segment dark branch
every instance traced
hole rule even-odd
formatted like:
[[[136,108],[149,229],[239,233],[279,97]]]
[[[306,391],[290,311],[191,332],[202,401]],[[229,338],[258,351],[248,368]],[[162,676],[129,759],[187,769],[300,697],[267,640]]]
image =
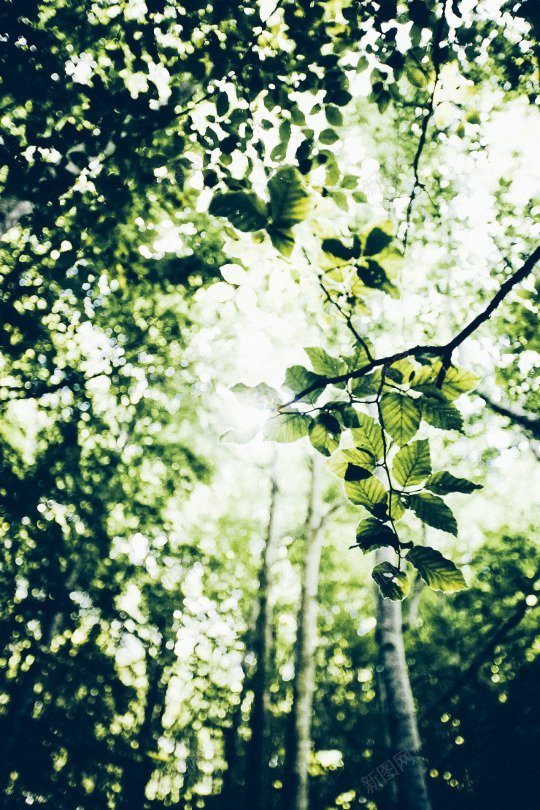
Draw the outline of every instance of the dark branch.
[[[356,341],[361,345],[370,361],[373,360],[369,347],[365,340],[359,335],[352,322],[352,316],[346,313],[337,300],[332,297],[331,294],[325,286],[322,275],[319,274],[319,284],[328,302],[336,308],[344,320],[349,330],[353,335]]]
[[[493,412],[507,418],[512,422],[520,426],[532,435],[534,439],[540,440],[540,418],[526,413],[520,410],[516,410],[507,406],[502,405],[496,402],[485,392],[476,390],[477,394]]]
[[[442,345],[419,345],[385,357],[373,360],[360,368],[353,371],[331,377],[319,377],[316,382],[302,390],[291,400],[283,404],[281,408],[287,407],[301,400],[302,398],[325,385],[341,383],[364,376],[377,367],[385,367],[407,357],[439,357],[443,359],[443,364],[449,365],[454,350],[459,346],[487,320],[513,288],[529,274],[540,259],[540,244],[524,262],[520,268],[502,284],[498,291],[485,309],[470,322],[451,340],[447,343]]]
[[[403,252],[405,253],[407,247],[413,207],[418,190],[421,186],[419,175],[419,167],[422,154],[426,143],[428,128],[435,110],[435,97],[441,68],[440,49],[445,20],[446,1],[442,5],[441,15],[434,36],[432,50],[432,61],[434,72],[433,87],[427,103],[423,108],[423,114],[420,135],[412,165],[413,175],[413,184],[408,202],[405,219],[405,229],[403,239]]]

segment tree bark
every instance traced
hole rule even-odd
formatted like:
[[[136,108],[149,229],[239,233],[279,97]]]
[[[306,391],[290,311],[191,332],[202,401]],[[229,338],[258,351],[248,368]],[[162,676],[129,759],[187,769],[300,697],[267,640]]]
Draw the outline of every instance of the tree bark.
[[[402,810],[430,810],[431,806],[426,785],[416,713],[405,655],[402,627],[403,623],[401,602],[386,599],[377,591],[377,635],[379,664],[378,668],[381,685],[380,698],[383,708],[383,717],[388,730],[390,748],[387,753],[387,760],[392,763],[394,772],[393,776],[397,790],[397,809]],[[377,564],[393,557],[392,552],[387,549],[378,549]]]
[[[311,748],[311,733],[312,707],[315,684],[315,656],[317,644],[318,587],[324,523],[321,512],[320,462],[318,456],[310,459],[311,475],[311,485],[305,527],[305,544],[301,586],[301,594],[297,620],[297,634],[295,646],[295,663],[292,706],[289,723],[283,778],[283,810],[307,810],[309,806],[309,759]]]
[[[248,751],[248,769],[246,781],[247,801],[254,810],[266,810],[268,803],[269,780],[268,751],[267,740],[268,736],[269,684],[269,669],[272,634],[272,618],[270,601],[271,579],[271,570],[276,558],[279,544],[279,536],[276,523],[276,509],[278,493],[277,483],[275,477],[271,481],[267,530],[259,575],[259,586],[258,607],[253,636],[252,649],[255,660],[255,668],[252,675],[251,682],[253,697],[250,720],[251,735]]]

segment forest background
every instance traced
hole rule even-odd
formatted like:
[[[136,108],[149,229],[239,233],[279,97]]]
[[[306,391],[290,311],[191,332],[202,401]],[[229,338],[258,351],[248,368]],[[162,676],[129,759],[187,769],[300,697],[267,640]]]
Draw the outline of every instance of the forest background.
[[[413,0],[409,2],[125,0],[4,0],[0,7],[0,274],[0,476],[1,586],[0,761],[3,807],[45,806],[62,809],[145,808],[292,810],[435,810],[534,806],[538,795],[538,599],[540,555],[536,536],[539,440],[537,294],[540,117],[538,113],[538,5],[528,1]]]

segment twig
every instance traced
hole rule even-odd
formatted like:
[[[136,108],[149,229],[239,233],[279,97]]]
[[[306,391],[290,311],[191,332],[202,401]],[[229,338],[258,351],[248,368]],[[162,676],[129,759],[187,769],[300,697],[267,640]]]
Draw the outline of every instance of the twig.
[[[522,411],[518,411],[506,406],[500,404],[491,399],[489,395],[480,389],[475,392],[486,404],[492,411],[500,415],[509,419],[513,422],[532,434],[533,438],[540,440],[540,418],[526,413]]]
[[[361,345],[370,361],[372,361],[373,357],[367,344],[364,338],[361,337],[353,325],[351,315],[346,313],[338,302],[331,295],[325,286],[323,281],[323,277],[320,273],[318,276],[320,286],[328,302],[335,307],[343,318],[349,330],[354,336],[356,341]]]
[[[422,154],[426,143],[428,128],[435,110],[435,97],[441,68],[440,47],[444,25],[446,8],[446,2],[444,2],[434,37],[432,49],[432,61],[434,70],[433,87],[427,104],[424,108],[420,135],[412,165],[413,175],[413,186],[410,194],[405,217],[405,229],[403,239],[403,254],[407,247],[413,207],[418,190],[421,186],[419,176],[419,167]]]

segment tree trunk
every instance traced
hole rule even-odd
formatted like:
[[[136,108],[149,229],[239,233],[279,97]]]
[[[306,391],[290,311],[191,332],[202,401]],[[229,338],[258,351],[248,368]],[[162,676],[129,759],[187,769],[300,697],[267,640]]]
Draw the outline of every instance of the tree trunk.
[[[223,730],[223,736],[224,758],[226,765],[222,781],[222,786],[219,799],[219,807],[223,810],[236,810],[241,804],[240,799],[242,787],[242,775],[240,771],[240,761],[241,755],[239,733],[242,720],[242,704],[246,689],[246,677],[244,682],[238,703],[232,711],[230,725]]]
[[[250,721],[251,735],[248,751],[248,769],[246,781],[247,801],[254,810],[266,810],[268,803],[269,780],[267,740],[268,734],[268,697],[269,665],[272,635],[272,619],[270,602],[271,570],[276,557],[279,544],[279,537],[276,524],[276,504],[278,492],[277,482],[274,477],[271,481],[269,511],[265,546],[263,551],[259,577],[258,607],[253,636],[252,649],[255,659],[255,667],[251,680],[253,699]]]
[[[397,789],[397,809],[402,810],[427,810],[431,808],[426,785],[416,713],[405,655],[403,640],[401,602],[384,598],[378,591],[377,596],[377,634],[381,690],[380,699],[383,704],[383,714],[390,741],[390,748],[387,753],[387,760],[381,773],[384,783],[394,778]],[[377,564],[394,557],[388,549],[378,549],[377,554]]]
[[[317,624],[318,606],[317,599],[320,563],[323,537],[323,520],[321,515],[320,461],[317,456],[310,459],[311,475],[311,485],[305,527],[305,544],[301,586],[301,594],[297,620],[297,634],[295,648],[295,664],[292,707],[290,716],[284,766],[283,789],[283,810],[306,810],[309,806],[309,759],[311,748],[311,732],[312,706],[315,683],[315,656],[317,644]]]

